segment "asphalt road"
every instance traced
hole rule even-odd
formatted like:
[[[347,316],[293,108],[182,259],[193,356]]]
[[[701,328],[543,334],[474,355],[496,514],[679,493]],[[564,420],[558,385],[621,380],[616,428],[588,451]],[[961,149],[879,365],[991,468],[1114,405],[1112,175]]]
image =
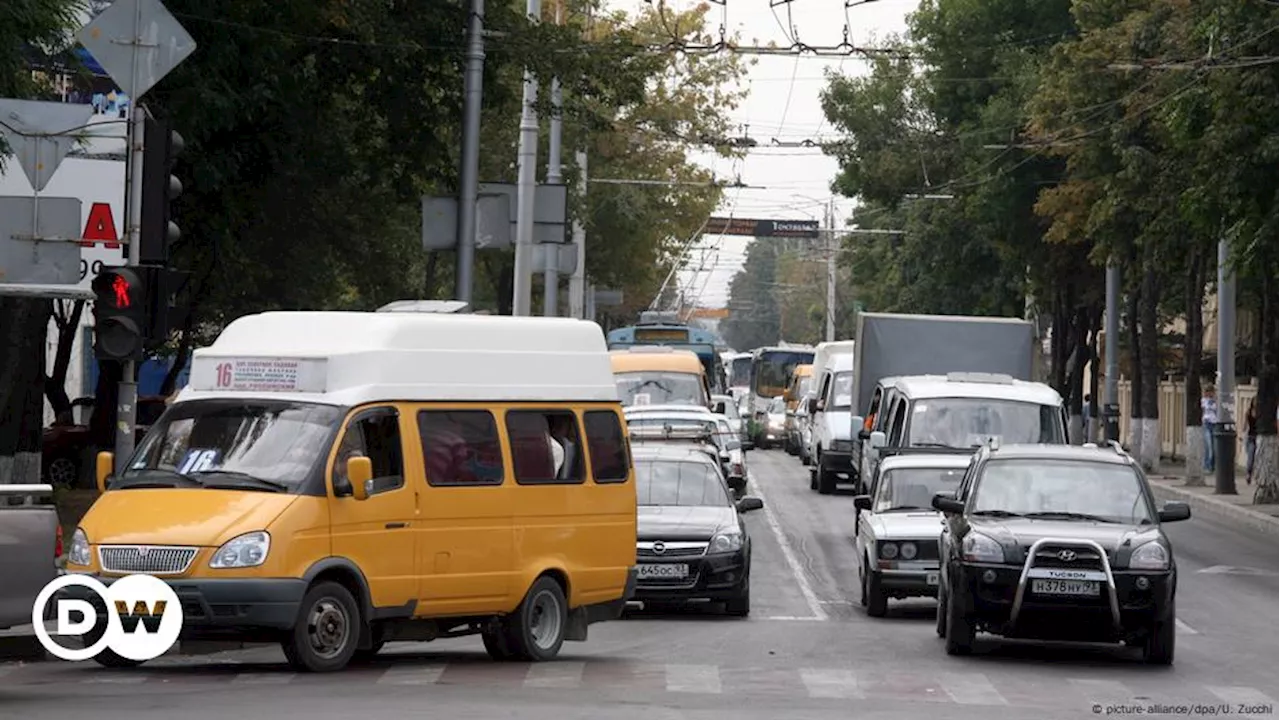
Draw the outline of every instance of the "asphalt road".
[[[934,606],[931,600],[891,601],[888,618],[867,618],[857,604],[857,566],[851,543],[852,501],[848,493],[822,497],[809,490],[804,468],[779,450],[749,454],[753,493],[765,498],[766,510],[747,516],[754,544],[752,617],[729,619],[703,608],[665,615],[637,612],[623,621],[594,626],[588,643],[567,643],[561,661],[537,665],[491,663],[476,638],[389,646],[374,664],[327,676],[292,674],[275,647],[158,660],[133,671],[106,671],[91,663],[0,664],[0,718],[138,719],[305,718],[312,720],[391,717],[518,718],[525,720],[700,719],[919,718],[1074,718],[1114,715],[1136,706],[1200,704],[1211,710],[1184,716],[1275,717],[1278,693],[1277,539],[1196,519],[1169,528],[1180,569],[1178,648],[1173,668],[1150,668],[1122,649],[1055,645],[1050,647],[983,639],[973,657],[948,658],[933,630]],[[1243,715],[1239,709],[1262,705],[1264,712]]]

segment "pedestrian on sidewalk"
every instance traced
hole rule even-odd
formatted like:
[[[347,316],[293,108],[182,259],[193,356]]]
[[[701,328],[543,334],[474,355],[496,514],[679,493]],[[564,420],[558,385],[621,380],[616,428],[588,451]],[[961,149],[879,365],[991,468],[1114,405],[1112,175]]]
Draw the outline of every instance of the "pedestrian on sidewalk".
[[[1252,476],[1257,448],[1257,421],[1258,417],[1257,402],[1256,397],[1251,399],[1245,416],[1246,432],[1245,452],[1246,456],[1246,483],[1251,484]]]
[[[1205,445],[1204,450],[1204,469],[1207,474],[1215,471],[1213,429],[1219,420],[1219,409],[1214,384],[1207,384],[1201,399],[1202,419],[1202,426]]]

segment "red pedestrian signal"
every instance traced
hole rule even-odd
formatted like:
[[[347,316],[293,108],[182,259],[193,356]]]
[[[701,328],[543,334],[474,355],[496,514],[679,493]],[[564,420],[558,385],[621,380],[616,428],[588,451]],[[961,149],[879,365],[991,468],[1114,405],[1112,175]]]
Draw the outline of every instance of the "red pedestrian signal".
[[[121,275],[116,275],[112,281],[112,288],[115,298],[115,306],[122,309],[129,308],[131,304],[130,295],[130,282]]]
[[[142,359],[147,325],[149,320],[147,312],[147,284],[144,280],[146,268],[121,267],[106,267],[91,282],[95,298],[93,312],[95,323],[95,354],[99,359],[119,361]]]

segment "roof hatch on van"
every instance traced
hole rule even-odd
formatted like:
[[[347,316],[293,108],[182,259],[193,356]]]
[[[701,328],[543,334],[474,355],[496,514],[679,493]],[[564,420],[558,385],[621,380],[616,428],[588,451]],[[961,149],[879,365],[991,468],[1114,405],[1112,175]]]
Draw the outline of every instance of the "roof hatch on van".
[[[946,374],[948,382],[977,383],[1009,385],[1014,385],[1014,378],[1008,374],[969,372],[954,372]]]
[[[470,305],[466,301],[450,300],[402,300],[392,302],[377,309],[377,312],[405,312],[428,313],[472,313]]]

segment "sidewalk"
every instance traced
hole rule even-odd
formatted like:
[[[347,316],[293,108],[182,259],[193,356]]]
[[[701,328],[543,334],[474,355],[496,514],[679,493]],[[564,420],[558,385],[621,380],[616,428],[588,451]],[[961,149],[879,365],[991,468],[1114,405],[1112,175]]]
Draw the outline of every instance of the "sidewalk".
[[[1215,495],[1215,480],[1211,475],[1204,477],[1204,487],[1186,487],[1185,468],[1171,462],[1161,463],[1158,474],[1148,474],[1153,492],[1159,502],[1172,500],[1186,502],[1191,508],[1193,517],[1199,516],[1208,517],[1233,525],[1243,525],[1256,530],[1273,534],[1280,531],[1280,507],[1276,504],[1260,505],[1252,504],[1255,485],[1245,484],[1243,471],[1237,473],[1236,482],[1237,495]]]

